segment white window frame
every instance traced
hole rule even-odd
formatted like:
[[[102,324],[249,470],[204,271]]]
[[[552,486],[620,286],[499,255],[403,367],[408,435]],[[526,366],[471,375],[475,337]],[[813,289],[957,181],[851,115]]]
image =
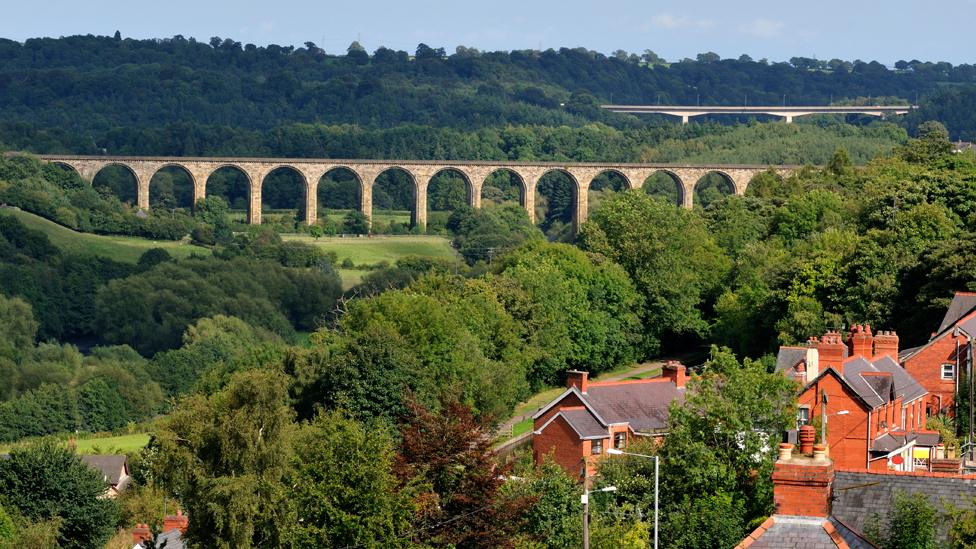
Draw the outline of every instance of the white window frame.
[[[943,380],[955,380],[955,364],[947,362],[941,365],[940,378]],[[949,374],[947,377],[946,373],[947,367],[949,370]]]
[[[591,455],[599,455],[603,453],[603,439],[594,439],[591,443]]]
[[[627,439],[626,432],[615,432],[613,438],[613,444],[614,448],[618,449],[622,449],[626,448],[627,444]]]

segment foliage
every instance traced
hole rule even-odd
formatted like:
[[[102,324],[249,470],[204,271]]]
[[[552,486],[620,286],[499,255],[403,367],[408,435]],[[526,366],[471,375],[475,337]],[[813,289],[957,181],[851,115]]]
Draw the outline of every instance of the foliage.
[[[51,441],[45,441],[24,448],[12,450],[8,459],[0,460],[0,493],[6,503],[30,521],[44,521],[59,517],[61,526],[58,533],[59,547],[84,548],[102,545],[114,533],[118,512],[117,505],[113,500],[101,497],[107,488],[100,473],[81,462],[74,454]]]
[[[454,245],[469,264],[481,261],[491,262],[494,258],[518,246],[524,242],[541,239],[542,234],[530,221],[524,209],[516,205],[489,206],[477,210],[462,208],[453,211],[446,227],[455,234]]]
[[[289,460],[295,428],[292,411],[288,404],[287,379],[280,373],[269,370],[252,370],[236,374],[225,389],[211,396],[195,395],[185,398],[159,429],[151,446],[153,454],[150,467],[163,486],[181,502],[188,515],[192,517],[185,537],[192,543],[208,547],[256,547],[281,545],[296,519],[283,480],[289,472]]]
[[[412,541],[429,544],[474,547],[509,547],[521,527],[525,511],[532,501],[529,497],[503,497],[499,489],[503,481],[498,477],[506,472],[495,465],[488,425],[477,421],[469,408],[455,401],[444,403],[442,414],[436,414],[412,400],[408,405],[409,413],[401,430],[401,441],[398,449],[394,470],[402,482],[424,483],[427,489],[414,497],[417,508]]]
[[[404,535],[410,528],[413,508],[408,493],[400,491],[397,480],[392,471],[394,456],[394,442],[387,429],[377,421],[361,424],[339,412],[326,412],[301,427],[296,437],[292,472],[288,480],[291,485],[290,498],[298,510],[298,520],[288,540],[293,546],[366,547],[396,547],[408,545]]]
[[[525,326],[523,335],[538,352],[533,358],[528,377],[534,389],[558,383],[566,369],[582,369],[594,374],[633,362],[637,358],[641,342],[640,323],[637,315],[642,303],[639,295],[622,268],[600,256],[585,253],[569,245],[535,241],[518,248],[500,258],[494,270],[498,273],[497,285],[502,288],[515,286],[523,290],[529,303],[520,302],[521,294],[509,291],[506,297],[509,310]]]
[[[330,269],[293,269],[266,262],[239,258],[231,260],[200,259],[163,263],[147,271],[111,282],[99,291],[96,301],[96,323],[103,338],[108,341],[127,342],[142,353],[149,354],[177,347],[184,330],[198,319],[219,314],[235,316],[256,326],[287,337],[293,334],[295,329],[311,329],[325,315],[330,312],[341,292],[338,276]]]
[[[522,532],[541,547],[556,549],[579,546],[582,542],[580,524],[580,496],[582,492],[580,485],[575,479],[569,477],[561,467],[550,459],[546,459],[539,467],[529,464],[515,469],[510,481],[505,482],[499,490],[505,499],[524,498],[534,502],[526,511]]]
[[[936,547],[935,537],[935,526],[938,515],[936,508],[930,503],[926,494],[922,493],[907,494],[897,490],[892,497],[892,503],[887,517],[882,517],[876,513],[870,517],[865,525],[865,535],[870,539],[886,549],[928,549]]]
[[[711,237],[704,223],[694,214],[638,192],[631,191],[617,194],[606,200],[582,228],[579,239],[584,249],[604,255],[622,266],[644,297],[643,317],[647,348],[652,352],[658,349],[666,334],[705,333],[708,326],[699,305],[713,294],[729,266],[729,260]]]

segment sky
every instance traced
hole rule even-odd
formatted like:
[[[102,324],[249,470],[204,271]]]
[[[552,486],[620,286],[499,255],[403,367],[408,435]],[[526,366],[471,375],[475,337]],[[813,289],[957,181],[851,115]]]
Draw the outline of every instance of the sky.
[[[600,0],[493,0],[474,2],[459,0],[317,0],[1,0],[0,37],[21,41],[33,37],[54,37],[81,34],[112,35],[117,29],[127,38],[160,38],[181,35],[207,41],[214,36],[259,45],[275,44],[299,46],[310,40],[330,53],[341,53],[356,39],[371,52],[381,46],[413,52],[420,42],[452,52],[457,45],[489,50],[541,49],[579,46],[609,54],[618,49],[640,53],[649,48],[669,61],[712,50],[725,58],[745,54],[778,62],[797,56],[822,59],[875,60],[891,66],[896,60],[948,61],[955,64],[976,62],[970,31],[976,16],[976,0],[884,0],[757,1],[753,0]]]

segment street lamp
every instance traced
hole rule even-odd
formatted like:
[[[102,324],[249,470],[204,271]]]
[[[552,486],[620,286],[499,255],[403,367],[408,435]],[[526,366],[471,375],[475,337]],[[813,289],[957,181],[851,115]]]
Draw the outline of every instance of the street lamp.
[[[583,508],[583,549],[589,549],[589,495],[590,491],[586,485],[584,480],[584,492],[581,497],[581,501]],[[610,486],[594,491],[597,492],[614,492],[618,489],[614,486]]]
[[[622,451],[616,448],[607,448],[606,453],[613,455],[626,455],[646,458],[654,460],[655,475],[654,486],[655,493],[654,504],[654,549],[658,549],[658,535],[659,513],[659,457],[636,453]]]

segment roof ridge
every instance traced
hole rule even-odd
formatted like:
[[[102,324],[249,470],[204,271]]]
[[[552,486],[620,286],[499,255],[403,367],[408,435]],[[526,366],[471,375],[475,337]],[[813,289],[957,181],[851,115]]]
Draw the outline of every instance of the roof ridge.
[[[596,382],[588,382],[588,389],[596,387],[602,387],[648,383],[655,383],[668,382],[672,381],[670,378],[661,376],[650,378],[646,378],[634,380],[628,380],[630,379]]]

